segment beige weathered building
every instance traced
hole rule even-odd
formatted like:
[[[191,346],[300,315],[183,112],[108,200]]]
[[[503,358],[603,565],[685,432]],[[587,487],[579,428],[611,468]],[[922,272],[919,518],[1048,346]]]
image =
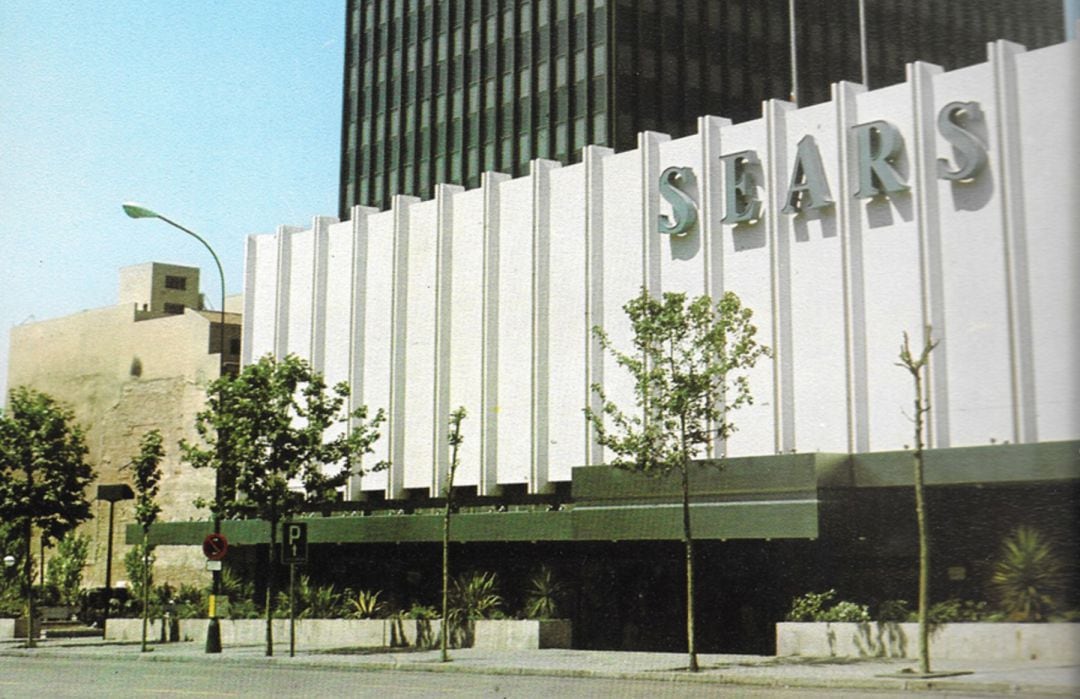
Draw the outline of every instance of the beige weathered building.
[[[91,538],[90,562],[84,573],[83,586],[105,585],[109,503],[95,500],[98,484],[131,483],[130,473],[123,468],[138,452],[141,437],[151,429],[161,430],[166,454],[162,466],[159,520],[174,522],[207,518],[193,503],[197,497],[212,495],[214,473],[194,470],[180,460],[179,440],[195,438],[194,417],[204,404],[206,386],[219,375],[219,310],[204,310],[197,268],[155,263],[121,268],[118,305],[88,310],[59,318],[25,324],[12,328],[8,380],[9,387],[29,386],[69,405],[87,434],[88,458],[98,476],[87,495],[92,501],[92,517],[79,530]],[[208,580],[201,552],[195,547],[160,547],[156,552],[155,581],[203,583]],[[129,547],[123,543],[123,527],[133,521],[132,501],[116,502],[112,583],[128,578],[122,560]],[[240,349],[240,316],[229,301],[225,318],[226,370],[236,369]]]

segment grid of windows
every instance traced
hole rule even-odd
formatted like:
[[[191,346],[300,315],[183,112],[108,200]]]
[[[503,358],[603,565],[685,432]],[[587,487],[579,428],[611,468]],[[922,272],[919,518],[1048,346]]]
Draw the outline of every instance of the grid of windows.
[[[579,161],[584,145],[608,143],[606,68],[607,0],[463,0],[436,2],[429,0],[350,0],[347,35],[346,85],[342,140],[341,217],[357,202],[387,208],[394,193],[431,197],[436,182],[478,186],[482,171],[495,170],[518,176],[527,173],[532,158]]]
[[[354,203],[387,208],[394,193],[431,198],[435,184],[443,182],[475,187],[486,169],[522,176],[534,157],[579,162],[584,145],[597,144],[623,150],[635,147],[637,132],[654,129],[678,137],[694,132],[699,114],[718,114],[738,122],[759,117],[764,99],[787,99],[791,91],[787,0],[348,0],[339,216],[346,219]],[[985,41],[1005,37],[1033,48],[1063,40],[1060,0],[949,0],[875,0],[866,2],[869,76],[872,88],[904,80],[904,62],[927,60],[951,69],[985,60]],[[795,6],[801,105],[828,100],[831,82],[859,79],[858,0],[799,0]]]

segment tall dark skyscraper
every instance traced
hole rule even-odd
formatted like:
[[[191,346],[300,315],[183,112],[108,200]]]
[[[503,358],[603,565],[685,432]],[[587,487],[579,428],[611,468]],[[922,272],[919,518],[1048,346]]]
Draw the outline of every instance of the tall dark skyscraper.
[[[709,113],[741,121],[759,116],[763,99],[790,97],[792,88],[789,0],[347,0],[339,215],[346,219],[354,203],[386,208],[393,193],[430,197],[435,184],[444,182],[476,187],[485,169],[523,175],[534,157],[577,163],[584,145],[599,144],[622,150],[634,147],[639,130],[656,130],[678,137],[694,131],[697,116]],[[953,69],[985,60],[985,43],[1002,37],[1035,48],[1064,40],[1062,0],[864,0],[868,75],[872,88],[903,81],[905,63],[920,59]],[[832,81],[861,81],[859,0],[796,0],[795,35],[799,104],[827,101]]]

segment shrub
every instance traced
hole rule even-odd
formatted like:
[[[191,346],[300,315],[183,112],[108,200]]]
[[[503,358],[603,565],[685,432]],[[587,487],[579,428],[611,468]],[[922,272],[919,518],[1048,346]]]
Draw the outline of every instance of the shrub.
[[[1056,609],[1058,601],[1056,597],[1064,591],[1065,577],[1063,564],[1056,554],[1051,543],[1038,531],[1026,526],[1020,526],[1003,541],[1001,554],[994,566],[990,582],[991,591],[1011,620],[1022,621],[1043,621]]]
[[[550,619],[558,617],[560,604],[565,593],[565,587],[555,577],[553,572],[548,566],[544,565],[530,579],[524,610],[525,617],[531,619]]]
[[[208,614],[207,600],[203,590],[193,585],[184,584],[180,586],[170,601],[178,618],[205,618]]]
[[[503,604],[503,599],[498,593],[498,582],[496,574],[492,572],[483,573],[474,572],[461,575],[455,579],[452,586],[450,604],[454,614],[465,620],[471,620],[496,617],[500,615],[500,608]]]
[[[821,593],[807,593],[802,596],[793,599],[792,607],[786,618],[787,621],[802,622],[862,622],[870,620],[868,606],[847,601],[842,601],[829,605],[834,599],[837,593],[833,588]]]
[[[131,547],[122,559],[128,577],[129,597],[121,603],[115,614],[110,609],[110,616],[141,616],[143,593],[143,569],[148,567],[147,583],[153,591],[153,566],[156,558],[153,552],[154,546],[145,546],[141,542]]]
[[[880,606],[877,615],[877,620],[883,622],[895,622],[900,623],[914,621],[916,616],[916,612],[912,611],[907,600],[885,600]]]
[[[0,617],[20,617],[23,613],[25,602],[24,598],[17,585],[4,585],[0,590]]]
[[[360,590],[355,592],[347,589],[345,595],[347,599],[346,606],[346,618],[353,619],[371,619],[386,618],[388,609],[385,602],[379,599],[381,591]]]
[[[413,603],[409,610],[397,613],[397,616],[408,619],[419,620],[431,620],[440,619],[441,613],[433,607],[417,603]]]
[[[221,593],[228,598],[228,616],[232,619],[246,619],[259,618],[261,610],[256,603],[253,582],[244,580],[229,568],[223,568],[221,576]]]
[[[131,597],[141,605],[144,567],[148,566],[147,584],[153,587],[153,567],[156,557],[153,552],[153,546],[144,546],[140,543],[133,546],[124,556],[123,562],[128,578],[128,584],[131,591]]]
[[[341,617],[341,596],[332,585],[312,585],[309,576],[301,575],[296,586],[295,595],[296,601],[295,618],[326,619]],[[275,616],[289,618],[290,595],[288,591],[278,592]]]
[[[870,621],[868,606],[848,601],[840,601],[835,605],[822,613],[818,621],[835,622],[863,622]]]
[[[986,603],[969,600],[950,599],[931,605],[927,611],[928,621],[932,624],[942,624],[960,622],[972,622],[986,620],[989,615]]]
[[[809,592],[793,599],[791,608],[786,617],[786,621],[799,622],[819,621],[825,606],[835,598],[836,592],[833,588],[821,593]]]
[[[58,543],[56,554],[49,562],[46,569],[46,582],[58,590],[60,603],[67,605],[78,605],[83,572],[88,557],[90,538],[69,531]]]

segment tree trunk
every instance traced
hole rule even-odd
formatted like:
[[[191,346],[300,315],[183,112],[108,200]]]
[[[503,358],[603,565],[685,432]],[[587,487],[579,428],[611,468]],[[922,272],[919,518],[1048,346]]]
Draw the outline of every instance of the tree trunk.
[[[914,485],[915,492],[919,555],[918,598],[919,652],[920,670],[922,674],[930,673],[928,612],[929,596],[930,547],[927,523],[924,490],[923,429],[923,391],[920,373],[916,370],[915,375],[916,403],[915,422],[915,462]]]
[[[142,542],[143,567],[142,568],[142,621],[141,652],[145,652],[149,649],[147,645],[149,586],[149,553],[147,547],[148,536],[145,530]]]
[[[690,512],[688,473],[689,464],[685,460],[681,468],[682,478],[682,498],[683,536],[685,547],[686,571],[686,621],[689,668],[690,672],[697,672],[699,668],[696,649],[694,619],[694,559]]]
[[[461,441],[461,423],[465,416],[464,407],[460,407],[450,415],[452,429],[448,436],[452,448],[445,489],[445,509],[443,527],[442,595],[441,648],[441,661],[446,663],[450,660],[448,646],[450,632],[449,615],[449,551],[454,479],[458,462],[458,451]]]
[[[276,535],[278,521],[275,519],[270,522],[270,542],[268,558],[268,576],[265,603],[266,645],[265,656],[273,656],[272,610],[272,603],[275,586],[275,563]]]
[[[27,635],[26,644],[28,648],[35,647],[36,643],[34,632],[34,617],[32,567],[32,519],[27,515],[24,524],[26,547],[24,565],[24,573],[26,588],[26,601]]]
[[[446,662],[450,660],[448,650],[448,639],[450,631],[448,620],[448,597],[449,575],[449,546],[451,515],[450,488],[448,486],[443,525],[442,570],[442,611],[441,634],[441,661]]]

